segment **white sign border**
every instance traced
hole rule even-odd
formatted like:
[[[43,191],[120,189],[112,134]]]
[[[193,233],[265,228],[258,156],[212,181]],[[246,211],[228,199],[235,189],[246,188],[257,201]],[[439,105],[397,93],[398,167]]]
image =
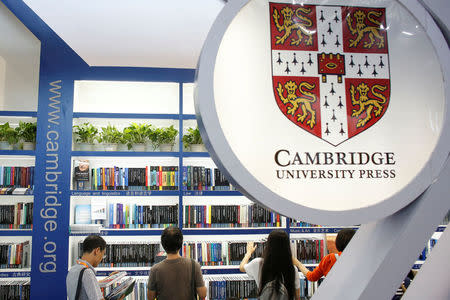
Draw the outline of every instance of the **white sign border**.
[[[276,194],[270,190],[253,177],[234,154],[226,139],[220,124],[214,100],[214,74],[216,58],[222,39],[228,27],[234,18],[239,12],[250,0],[235,0],[229,2],[223,9],[215,21],[208,35],[202,50],[196,75],[195,102],[195,109],[199,127],[205,146],[216,164],[233,184],[249,198],[286,216],[316,224],[327,225],[351,225],[367,223],[391,215],[409,204],[428,188],[431,183],[435,181],[442,169],[450,151],[450,112],[449,107],[450,99],[450,62],[448,46],[441,32],[434,22],[428,22],[431,18],[423,6],[416,0],[399,0],[417,19],[424,28],[432,42],[441,64],[445,87],[445,106],[443,116],[443,127],[437,144],[427,163],[411,182],[396,194],[375,205],[344,211],[331,211],[315,209],[295,203]]]

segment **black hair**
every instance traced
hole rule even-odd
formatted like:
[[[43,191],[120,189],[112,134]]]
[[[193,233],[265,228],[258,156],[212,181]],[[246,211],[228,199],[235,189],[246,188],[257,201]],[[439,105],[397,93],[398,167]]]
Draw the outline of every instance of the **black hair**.
[[[347,228],[339,231],[336,238],[336,247],[339,252],[345,251],[344,250],[354,235],[356,231],[352,229]]]
[[[83,253],[91,253],[94,249],[99,248],[102,252],[106,247],[106,242],[101,236],[95,235],[88,235],[83,242],[82,247]]]
[[[274,230],[269,235],[265,247],[263,255],[263,263],[261,271],[261,282],[259,291],[259,295],[261,294],[262,290],[267,283],[275,280],[275,290],[280,290],[281,283],[283,283],[288,292],[289,299],[295,299],[295,270],[292,261],[292,256],[289,238],[286,232],[282,230]]]
[[[180,250],[182,246],[183,240],[183,235],[181,231],[178,227],[172,226],[171,226],[164,229],[161,236],[161,243],[165,251],[170,254],[174,254]]]

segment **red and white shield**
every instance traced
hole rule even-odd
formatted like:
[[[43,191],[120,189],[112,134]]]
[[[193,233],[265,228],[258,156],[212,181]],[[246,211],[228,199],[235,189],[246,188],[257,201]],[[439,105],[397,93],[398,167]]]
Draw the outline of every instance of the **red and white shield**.
[[[273,87],[276,101],[282,113],[294,124],[331,144],[336,146],[375,125],[383,116],[388,108],[390,93],[390,80],[386,22],[386,13],[384,8],[306,5],[282,3],[270,3],[270,13]]]

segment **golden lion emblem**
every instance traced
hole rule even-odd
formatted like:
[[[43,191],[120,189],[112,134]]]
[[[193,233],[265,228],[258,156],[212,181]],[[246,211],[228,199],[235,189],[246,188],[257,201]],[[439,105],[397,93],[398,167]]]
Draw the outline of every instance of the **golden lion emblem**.
[[[303,82],[298,85],[293,81],[288,81],[284,86],[287,91],[287,97],[284,97],[284,91],[283,86],[279,82],[277,88],[278,94],[283,103],[288,106],[287,113],[293,116],[300,107],[303,114],[297,113],[297,120],[302,123],[303,123],[309,114],[311,116],[307,123],[311,129],[315,126],[316,122],[316,114],[310,105],[318,100],[315,95],[303,89],[311,90],[315,88],[315,84],[310,84],[306,82]],[[297,89],[303,95],[299,98],[296,93]]]
[[[362,10],[357,10],[353,15],[356,19],[356,24],[354,29],[352,25],[353,21],[352,15],[350,14],[346,17],[346,21],[349,29],[352,35],[356,35],[356,39],[350,39],[349,47],[357,47],[360,42],[364,37],[367,33],[370,41],[364,43],[363,48],[371,48],[375,42],[378,48],[383,48],[385,44],[385,38],[380,34],[381,29],[380,28],[381,22],[373,18],[373,16],[378,18],[382,16],[382,12],[371,11],[366,14]],[[364,22],[366,17],[370,21],[378,26],[369,26]]]
[[[288,7],[284,7],[281,11],[284,19],[283,24],[279,23],[280,16],[276,8],[272,14],[276,26],[279,32],[283,32],[284,30],[284,35],[280,36],[276,36],[276,44],[283,44],[290,36],[295,30],[296,32],[298,39],[292,39],[291,44],[297,46],[301,43],[303,38],[303,33],[307,38],[306,45],[312,45],[313,40],[312,37],[312,32],[307,29],[313,25],[312,20],[305,16],[300,13],[304,13],[307,14],[311,12],[311,8],[297,8],[295,11],[295,16],[299,18],[303,23],[298,23],[294,22],[293,18],[294,12],[292,8]]]
[[[382,91],[386,90],[387,86],[378,85],[374,85],[371,90],[372,94],[380,99],[369,99],[368,95],[369,87],[364,83],[362,83],[357,86],[356,90],[354,85],[351,85],[350,90],[352,103],[355,107],[355,105],[359,105],[359,109],[357,111],[356,109],[352,110],[352,117],[356,117],[360,116],[364,112],[366,112],[366,117],[357,121],[357,128],[365,126],[368,121],[372,118],[372,113],[375,107],[376,110],[374,114],[376,117],[380,116],[383,110],[382,104],[386,103],[386,99],[385,96],[375,91],[377,90]],[[356,97],[356,91],[359,93],[359,98]]]

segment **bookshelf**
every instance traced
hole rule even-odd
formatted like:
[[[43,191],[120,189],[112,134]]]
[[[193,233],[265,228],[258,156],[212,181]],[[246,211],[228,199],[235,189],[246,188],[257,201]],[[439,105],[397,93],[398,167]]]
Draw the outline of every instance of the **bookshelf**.
[[[28,285],[28,294],[31,269],[31,251],[33,211],[32,205],[34,201],[33,188],[19,188],[22,183],[16,181],[22,179],[24,174],[15,174],[18,169],[14,168],[15,181],[13,186],[11,179],[14,171],[6,169],[6,167],[22,167],[26,168],[35,166],[35,150],[22,150],[20,141],[13,145],[13,150],[0,150],[0,168],[2,173],[0,176],[2,187],[15,186],[16,188],[8,192],[0,188],[0,214],[2,217],[0,228],[0,250],[4,252],[7,245],[9,247],[8,252],[7,259],[11,259],[16,261],[8,267],[3,265],[0,269],[0,282],[6,285],[11,282],[20,282],[20,284]],[[36,122],[37,113],[32,111],[5,111],[0,111],[0,124],[9,123],[10,127],[15,128],[19,125],[19,122]],[[24,243],[28,243],[26,252],[22,252]],[[27,266],[20,265],[27,260]]]

